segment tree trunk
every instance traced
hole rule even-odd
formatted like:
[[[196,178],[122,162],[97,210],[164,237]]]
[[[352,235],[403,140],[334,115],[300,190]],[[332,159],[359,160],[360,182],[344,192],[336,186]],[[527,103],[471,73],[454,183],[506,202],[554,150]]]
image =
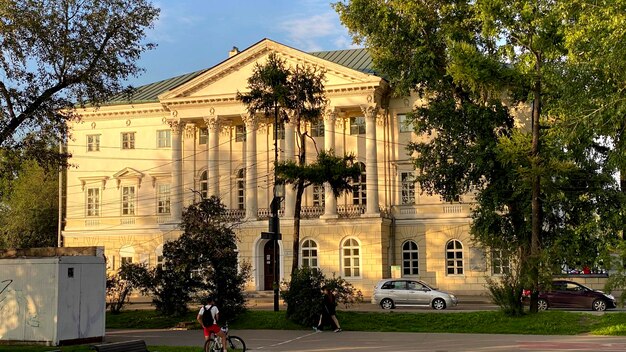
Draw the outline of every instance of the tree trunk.
[[[294,208],[294,233],[292,250],[293,248],[292,276],[298,268],[299,264],[299,252],[300,230],[302,197],[304,190],[304,180],[299,180],[296,186],[296,196]],[[300,133],[300,124],[298,118],[296,125],[297,131],[297,135],[299,139],[299,144],[298,165],[303,166],[306,162],[305,134]]]
[[[533,89],[533,97],[534,95],[532,114],[532,144],[531,153],[534,175],[532,181],[531,220],[531,230],[530,253],[531,268],[530,273],[533,287],[531,295],[530,308],[530,313],[536,313],[538,309],[539,273],[540,234],[542,221],[541,218],[541,203],[540,194],[541,190],[540,177],[536,172],[537,168],[541,163],[540,156],[540,125],[541,103],[541,83],[540,79],[541,63],[541,55],[537,55],[536,59],[535,70],[537,77]]]

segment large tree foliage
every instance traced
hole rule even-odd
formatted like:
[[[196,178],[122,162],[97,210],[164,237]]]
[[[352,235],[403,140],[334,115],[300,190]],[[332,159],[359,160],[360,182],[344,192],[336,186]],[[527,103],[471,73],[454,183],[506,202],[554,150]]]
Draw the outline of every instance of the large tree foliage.
[[[245,104],[250,115],[262,113],[268,118],[275,118],[279,124],[290,122],[295,125],[298,146],[298,156],[296,162],[290,160],[275,165],[277,176],[293,186],[295,190],[293,254],[292,273],[298,268],[299,259],[300,227],[302,200],[305,188],[311,185],[321,185],[326,182],[330,184],[336,196],[345,191],[351,190],[348,182],[361,173],[353,163],[353,158],[349,156],[342,158],[335,157],[332,152],[318,153],[318,159],[308,166],[306,158],[306,140],[309,134],[303,128],[306,122],[314,125],[319,123],[326,101],[323,83],[326,74],[317,68],[301,65],[295,67],[287,67],[286,62],[272,52],[264,65],[257,64],[248,80],[248,93],[238,93],[237,97]]]
[[[4,153],[2,158],[7,168],[0,173],[0,247],[9,248],[24,248],[57,246],[58,222],[58,173],[55,169],[47,170],[39,166],[35,160],[28,160],[18,165],[11,162],[11,160],[15,161],[13,153]]]
[[[124,89],[123,81],[142,72],[136,62],[144,51],[153,48],[153,44],[144,42],[146,29],[151,28],[160,11],[145,0],[106,0],[102,1],[86,0],[52,0],[48,1],[28,0],[0,0],[0,116],[0,148],[39,149],[41,139],[60,139],[67,135],[67,121],[77,118],[69,112],[74,105],[83,106],[87,103],[96,107]],[[45,155],[53,155],[54,151]]]
[[[167,315],[184,315],[187,311],[187,303],[197,297],[200,304],[207,295],[213,296],[220,308],[220,318],[228,320],[234,318],[244,310],[245,300],[243,294],[244,285],[249,276],[249,264],[238,260],[237,240],[233,229],[228,226],[224,206],[217,197],[211,197],[192,204],[183,211],[181,226],[183,233],[178,239],[165,243],[163,250],[164,260],[163,267],[156,270],[154,291],[155,295],[154,302],[158,311]]]
[[[419,180],[425,191],[442,195],[447,201],[473,191],[479,205],[474,213],[472,234],[486,246],[516,254],[527,286],[537,289],[541,273],[559,272],[559,263],[594,260],[605,247],[603,242],[614,237],[620,227],[621,196],[610,174],[613,170],[607,162],[607,150],[593,138],[593,133],[579,134],[577,139],[563,138],[560,122],[571,115],[563,99],[563,92],[569,82],[562,73],[572,74],[568,53],[585,13],[586,1],[554,1],[442,0],[426,2],[406,0],[376,1],[354,0],[333,5],[357,42],[362,42],[369,48],[376,68],[387,75],[398,93],[419,92],[428,103],[413,113],[416,133],[431,136],[422,142],[411,144],[409,150],[418,152],[415,165],[420,172]],[[526,127],[518,131],[513,128],[512,111],[520,105],[530,107],[530,121],[520,121]],[[594,3],[606,17],[613,2]],[[571,91],[573,100],[586,94],[585,90]],[[584,36],[579,45],[594,42],[594,37]]]

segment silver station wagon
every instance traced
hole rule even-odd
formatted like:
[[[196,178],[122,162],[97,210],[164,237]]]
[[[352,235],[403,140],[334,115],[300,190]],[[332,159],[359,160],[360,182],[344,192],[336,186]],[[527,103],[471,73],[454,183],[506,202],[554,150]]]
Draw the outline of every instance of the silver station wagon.
[[[371,302],[373,304],[378,304],[384,309],[392,309],[398,306],[428,306],[438,310],[456,306],[459,303],[457,297],[450,293],[439,291],[420,280],[400,279],[385,279],[378,282],[375,287]]]

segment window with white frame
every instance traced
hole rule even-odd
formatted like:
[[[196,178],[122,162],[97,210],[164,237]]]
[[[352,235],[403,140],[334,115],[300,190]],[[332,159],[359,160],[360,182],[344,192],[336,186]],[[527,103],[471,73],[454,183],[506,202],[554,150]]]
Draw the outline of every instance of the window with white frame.
[[[135,215],[136,199],[135,186],[123,186],[122,189],[121,205],[122,211],[122,215]]]
[[[402,247],[403,269],[403,275],[419,275],[419,259],[418,246],[416,242],[409,240],[404,243]]]
[[[203,198],[204,199],[208,198],[208,173],[207,171],[203,171],[200,178],[200,188],[201,194]]]
[[[88,188],[86,194],[86,216],[100,216],[100,188]]]
[[[401,114],[399,115],[398,116],[398,120],[399,132],[411,132],[413,131],[413,127],[408,119],[406,114]]]
[[[201,145],[206,145],[208,142],[208,128],[204,127],[206,128],[199,128],[198,131],[198,144]]]
[[[238,209],[242,210],[245,209],[245,169],[242,168],[237,171],[236,185],[237,187],[237,205]]]
[[[415,178],[413,172],[401,172],[401,204],[408,205],[415,204]]]
[[[323,185],[314,185],[313,188],[313,206],[324,206],[325,198],[325,189]]]
[[[119,252],[121,260],[120,259],[121,265],[127,264],[131,264],[133,261],[133,257],[135,253],[133,246],[127,245],[121,247]]]
[[[352,186],[353,192],[352,190],[353,204],[356,205],[366,205],[366,175],[365,164],[359,161],[358,165],[361,170],[361,174],[357,182],[352,182]]]
[[[277,129],[276,131],[273,127],[273,132],[277,133],[276,134],[274,137],[275,140],[277,136],[279,140],[283,140],[285,137],[285,127],[284,123],[280,123],[279,121],[279,124],[277,125]]]
[[[163,246],[162,244],[158,246],[157,247],[155,250],[156,264],[156,268],[161,269],[163,269],[164,258],[163,253]]]
[[[491,251],[491,255],[492,271],[494,275],[501,275],[510,273],[510,262],[509,258],[505,255],[503,251],[495,249]]]
[[[236,125],[235,128],[235,141],[238,142],[242,142],[246,141],[246,130],[245,125]]]
[[[122,144],[122,149],[135,149],[135,132],[125,132],[121,134]]]
[[[157,214],[170,214],[171,201],[170,200],[170,184],[157,184]]]
[[[463,262],[463,247],[461,242],[457,240],[450,240],[446,245],[446,266],[448,275],[464,275]]]
[[[302,263],[302,267],[318,268],[318,248],[317,243],[313,240],[307,239],[302,243],[301,252]]]
[[[98,134],[93,134],[91,135],[87,135],[87,151],[89,152],[100,151],[100,135]]]
[[[364,134],[366,133],[365,118],[363,117],[354,117],[350,118],[350,135],[355,135]]]
[[[324,122],[325,121],[321,120],[320,121],[314,122],[311,123],[311,136],[314,137],[323,137],[325,133],[324,126]]]
[[[157,133],[157,147],[160,148],[170,148],[171,146],[171,129],[166,129],[168,130],[158,130]]]
[[[360,277],[360,248],[359,244],[357,240],[353,238],[348,238],[343,242],[342,247],[342,264],[344,277]]]

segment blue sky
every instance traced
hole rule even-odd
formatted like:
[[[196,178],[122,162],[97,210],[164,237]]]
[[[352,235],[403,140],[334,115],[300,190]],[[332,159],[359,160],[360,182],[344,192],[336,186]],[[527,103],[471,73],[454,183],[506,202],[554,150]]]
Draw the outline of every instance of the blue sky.
[[[210,67],[226,59],[230,50],[235,46],[242,50],[264,38],[270,39],[304,51],[313,51],[347,49],[355,47],[346,29],[341,25],[337,13],[330,7],[330,0],[155,0],[154,4],[161,9],[160,17],[154,28],[147,33],[147,39],[159,45],[156,49],[144,53],[138,64],[147,70],[140,77],[128,80],[130,84],[137,86]]]

